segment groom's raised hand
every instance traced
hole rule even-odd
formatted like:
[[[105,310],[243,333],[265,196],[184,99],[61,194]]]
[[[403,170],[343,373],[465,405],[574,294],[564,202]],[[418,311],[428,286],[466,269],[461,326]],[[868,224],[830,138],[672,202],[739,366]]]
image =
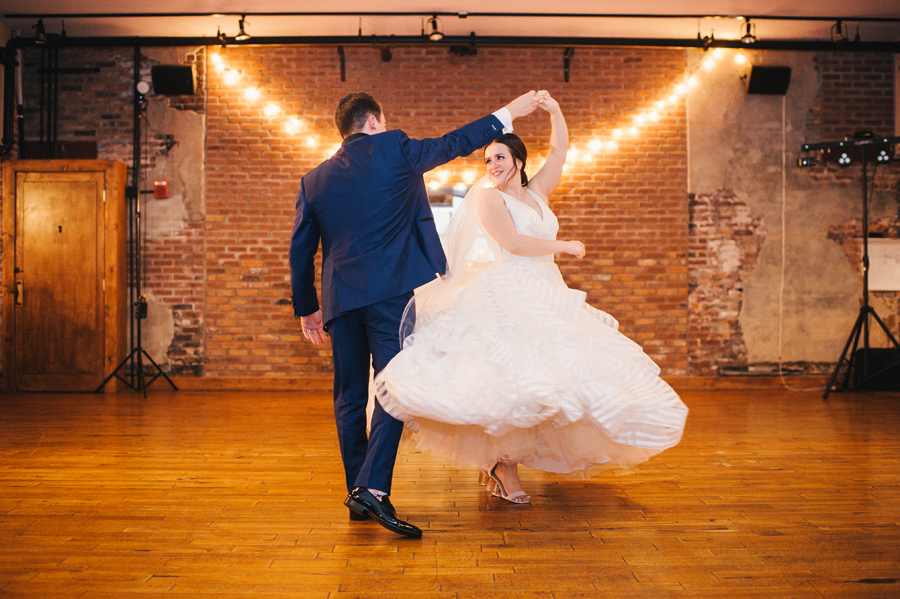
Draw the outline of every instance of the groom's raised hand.
[[[517,118],[526,116],[532,113],[538,107],[543,95],[539,92],[532,90],[513,100],[505,107],[509,112],[514,121]]]

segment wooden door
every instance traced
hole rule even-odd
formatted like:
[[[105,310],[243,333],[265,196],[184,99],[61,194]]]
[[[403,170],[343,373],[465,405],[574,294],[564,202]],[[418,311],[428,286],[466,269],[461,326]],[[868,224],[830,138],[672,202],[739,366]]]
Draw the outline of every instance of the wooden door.
[[[103,247],[103,173],[30,173],[17,176],[16,272],[19,297],[16,303],[15,332],[16,339],[17,389],[24,390],[66,389],[75,390],[93,390],[102,380],[104,338],[103,319],[102,256],[98,249]]]
[[[124,164],[107,161],[13,161],[4,165],[4,284],[5,288],[3,374],[12,389],[28,391],[94,391],[124,355],[124,326]]]

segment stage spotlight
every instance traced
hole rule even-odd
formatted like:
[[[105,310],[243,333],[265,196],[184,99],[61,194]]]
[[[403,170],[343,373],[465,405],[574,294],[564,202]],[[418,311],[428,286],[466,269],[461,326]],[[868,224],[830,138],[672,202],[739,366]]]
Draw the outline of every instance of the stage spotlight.
[[[815,155],[808,155],[806,156],[800,156],[798,160],[798,167],[814,167],[817,163],[817,159]]]
[[[390,62],[392,59],[392,51],[389,46],[385,46],[380,49],[381,58],[382,62]]]
[[[757,40],[755,33],[755,24],[752,24],[748,18],[746,21],[746,30],[741,38],[741,42],[747,45],[755,43]]]
[[[848,34],[849,36],[848,27],[841,22],[843,21],[839,19],[831,28],[831,37],[833,43],[844,43],[849,41]]]
[[[440,29],[440,21],[435,14],[432,18],[428,19],[427,24],[427,33],[429,40],[434,41],[439,41],[443,39],[444,35]]]
[[[38,21],[34,27],[32,28],[35,29],[35,42],[38,44],[44,44],[47,42],[46,33],[45,27],[43,23],[43,19],[40,17]]]
[[[880,164],[889,162],[891,160],[891,156],[887,149],[883,149],[879,151],[876,157],[876,162]]]
[[[217,34],[216,36],[219,42],[224,49],[227,45],[226,36],[223,32],[221,32],[220,26],[217,30]]]
[[[838,156],[837,161],[840,166],[845,167],[849,166],[852,162],[852,158],[848,152],[843,152]]]
[[[249,40],[251,36],[245,32],[245,26],[246,18],[243,14],[239,20],[239,33],[233,38],[237,41],[244,41]]]

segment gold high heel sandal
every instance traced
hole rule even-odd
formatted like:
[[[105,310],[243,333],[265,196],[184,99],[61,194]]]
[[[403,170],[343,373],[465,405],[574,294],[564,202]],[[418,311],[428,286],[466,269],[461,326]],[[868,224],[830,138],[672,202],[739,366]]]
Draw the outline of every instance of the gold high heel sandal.
[[[530,497],[523,490],[507,493],[504,485],[495,472],[499,463],[494,465],[490,472],[484,470],[480,470],[479,483],[485,486],[487,491],[496,497],[502,498],[515,504],[526,504],[530,503]]]

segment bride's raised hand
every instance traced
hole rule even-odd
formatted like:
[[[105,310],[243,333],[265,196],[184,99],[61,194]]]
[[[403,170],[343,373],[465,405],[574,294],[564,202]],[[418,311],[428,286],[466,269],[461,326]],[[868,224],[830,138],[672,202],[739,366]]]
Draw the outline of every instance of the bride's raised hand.
[[[539,98],[538,102],[538,106],[549,113],[553,114],[556,113],[561,113],[560,107],[557,101],[545,90],[540,90],[537,94]]]

